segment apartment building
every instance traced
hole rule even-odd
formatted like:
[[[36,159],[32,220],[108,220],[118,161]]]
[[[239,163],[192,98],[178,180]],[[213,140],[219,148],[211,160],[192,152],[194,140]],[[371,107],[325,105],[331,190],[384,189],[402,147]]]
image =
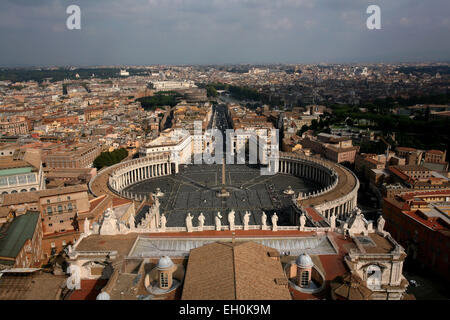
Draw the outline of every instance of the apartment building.
[[[76,143],[78,144],[66,145],[62,145],[49,151],[45,157],[45,161],[46,167],[51,168],[87,168],[92,167],[93,162],[95,158],[99,156],[101,152],[101,147],[98,145],[90,143]]]

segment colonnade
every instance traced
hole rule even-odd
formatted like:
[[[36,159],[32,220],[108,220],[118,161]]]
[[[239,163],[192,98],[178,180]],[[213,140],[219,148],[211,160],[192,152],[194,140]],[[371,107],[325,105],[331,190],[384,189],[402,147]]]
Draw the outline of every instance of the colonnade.
[[[291,174],[292,175],[308,179],[320,184],[321,186],[325,187],[331,185],[337,178],[335,172],[331,169],[315,163],[313,162],[301,161],[303,160],[296,161],[280,159],[279,168],[279,173]]]
[[[332,207],[328,209],[324,209],[322,213],[324,217],[328,219],[329,220],[333,214],[339,219],[344,220],[349,216],[349,214],[357,208],[357,197],[355,196],[353,197],[348,197],[351,199],[345,200],[336,206],[332,206]]]
[[[112,172],[109,178],[109,187],[114,191],[120,193],[127,187],[140,181],[157,177],[169,175],[173,173],[178,173],[179,167],[177,162],[172,162],[169,157],[157,156],[153,157],[148,157],[132,160],[125,162],[117,169]]]
[[[322,185],[322,189],[307,195],[299,198],[301,203],[301,199],[315,198],[330,192],[338,186],[339,176],[332,166],[338,164],[330,164],[321,160],[308,158],[301,156],[284,156],[282,155],[279,160],[278,167],[279,173],[289,174],[314,181]],[[357,178],[352,172],[340,166],[344,170],[349,171],[348,176],[353,178],[346,181],[347,183],[355,185],[350,192],[337,197],[333,200],[325,199],[323,203],[314,205],[314,208],[319,212],[329,221],[332,215],[335,215],[337,219],[345,220],[357,207],[357,192],[359,188],[359,182]],[[302,205],[300,202],[296,205]]]
[[[359,181],[353,173],[346,174],[348,181],[344,180],[340,182],[340,177],[334,167],[336,164],[321,160],[303,156],[281,154],[279,159],[274,163],[279,173],[290,174],[299,177],[311,180],[321,185],[321,189],[315,192],[299,197],[300,201],[308,199],[316,199],[330,192],[338,186],[338,182],[341,184],[355,184],[349,193],[337,195],[333,200],[327,199],[322,203],[315,203],[314,208],[329,220],[333,214],[339,219],[345,219],[357,206],[357,191],[359,187]],[[154,156],[130,160],[120,164],[112,172],[109,176],[108,185],[113,191],[126,197],[129,197],[123,193],[125,188],[131,185],[147,179],[178,173],[178,163],[172,159],[169,154],[159,154]],[[348,170],[342,167],[343,170]]]

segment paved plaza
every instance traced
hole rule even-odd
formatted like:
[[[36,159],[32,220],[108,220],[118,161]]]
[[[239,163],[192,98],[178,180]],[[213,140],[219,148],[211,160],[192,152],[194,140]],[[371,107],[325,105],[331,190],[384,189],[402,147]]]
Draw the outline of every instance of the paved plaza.
[[[261,225],[261,215],[263,210],[267,215],[267,225],[271,224],[270,217],[275,211],[279,217],[278,225],[292,225],[291,219],[292,207],[291,195],[286,195],[282,192],[290,185],[297,195],[300,192],[311,192],[321,187],[311,181],[284,174],[279,174],[268,176],[261,175],[259,166],[237,165],[226,165],[226,186],[231,195],[226,198],[217,198],[217,193],[222,187],[222,165],[202,165],[182,165],[178,174],[146,180],[128,187],[126,191],[138,194],[147,194],[153,192],[159,187],[164,194],[160,199],[161,211],[167,218],[167,227],[185,226],[185,216],[189,211],[194,217],[195,224],[200,213],[205,214],[205,225],[214,225],[214,216],[219,210],[223,217],[223,224],[227,221],[226,216],[231,209],[236,210],[235,222],[238,226],[243,224],[242,220],[246,210],[251,211],[250,225]]]

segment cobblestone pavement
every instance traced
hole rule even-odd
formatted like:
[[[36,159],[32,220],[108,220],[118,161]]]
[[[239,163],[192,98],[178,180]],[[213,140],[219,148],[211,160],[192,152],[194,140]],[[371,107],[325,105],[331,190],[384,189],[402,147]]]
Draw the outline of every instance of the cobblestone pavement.
[[[281,174],[270,176],[261,176],[259,167],[243,165],[226,165],[226,183],[227,189],[230,193],[230,198],[217,198],[217,193],[222,187],[221,181],[222,169],[220,165],[195,165],[181,166],[179,174],[146,180],[131,186],[125,190],[138,194],[147,194],[160,188],[164,195],[160,200],[161,204],[161,212],[166,214],[168,227],[184,226],[186,213],[191,212],[195,222],[201,211],[206,218],[205,225],[214,225],[214,216],[219,210],[223,217],[223,223],[227,223],[226,214],[232,209],[236,211],[235,224],[243,224],[242,220],[246,210],[251,211],[250,224],[260,224],[262,211],[267,213],[267,222],[270,226],[270,217],[275,211],[279,217],[278,225],[291,225],[290,217],[292,212],[291,196],[283,193],[290,185],[295,192],[309,192],[320,188],[315,183],[289,175]]]

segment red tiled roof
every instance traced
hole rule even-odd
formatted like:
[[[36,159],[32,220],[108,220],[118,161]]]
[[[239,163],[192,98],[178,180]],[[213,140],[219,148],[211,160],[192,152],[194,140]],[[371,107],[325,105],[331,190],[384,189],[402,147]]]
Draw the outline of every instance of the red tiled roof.
[[[446,227],[439,223],[440,222],[436,219],[428,219],[428,220],[423,218],[417,214],[417,211],[402,211],[402,213],[420,223],[426,226],[435,231],[438,230],[442,230],[447,229]]]
[[[319,257],[322,265],[325,270],[325,280],[326,280],[330,281],[334,279],[338,276],[342,276],[344,274],[348,271],[344,263],[343,258],[342,256],[338,255],[320,255]]]
[[[95,300],[97,296],[101,291],[101,289],[105,286],[108,281],[109,280],[81,280],[81,288],[80,290],[76,290],[70,295],[69,300]]]
[[[418,150],[414,148],[404,147],[397,147],[396,150],[401,151],[416,151]]]
[[[106,196],[107,195],[102,195],[97,198],[90,200],[90,207],[89,211],[91,212],[92,211],[103,201]]]
[[[408,176],[396,168],[391,166],[390,165],[389,169],[391,172],[403,180],[407,182],[412,182],[412,179]]]
[[[113,207],[122,206],[120,205],[128,204],[134,202],[131,200],[122,198],[114,197],[113,196],[112,203]]]
[[[309,207],[305,209],[306,211],[313,221],[318,222],[318,221],[322,221],[325,219],[313,208]]]
[[[450,190],[436,190],[434,191],[418,191],[406,193],[401,194],[400,197],[404,200],[409,200],[419,196],[434,196],[439,195],[446,196],[450,196]]]
[[[440,155],[441,155],[445,152],[438,150],[428,150],[427,153],[435,154]]]

